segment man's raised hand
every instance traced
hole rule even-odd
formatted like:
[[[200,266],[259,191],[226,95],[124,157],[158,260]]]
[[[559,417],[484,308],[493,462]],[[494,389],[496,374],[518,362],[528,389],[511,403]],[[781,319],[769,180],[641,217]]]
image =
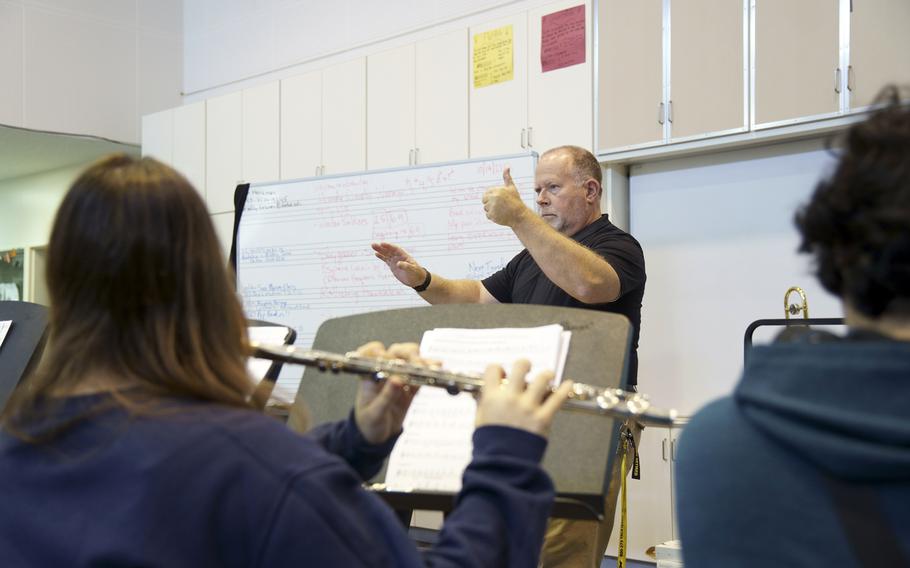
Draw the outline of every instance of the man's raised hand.
[[[533,215],[532,211],[525,205],[512,179],[508,166],[503,172],[503,186],[490,188],[484,194],[482,200],[485,213],[488,219],[497,224],[506,226],[513,227],[528,215]]]
[[[422,267],[402,248],[390,243],[381,242],[371,244],[376,257],[385,262],[394,276],[402,283],[410,287],[414,287],[423,283],[426,277],[426,270]]]

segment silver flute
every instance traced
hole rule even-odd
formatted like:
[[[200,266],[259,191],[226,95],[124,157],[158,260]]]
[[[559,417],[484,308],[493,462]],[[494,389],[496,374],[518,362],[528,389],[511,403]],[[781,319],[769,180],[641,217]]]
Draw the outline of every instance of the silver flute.
[[[274,345],[251,342],[254,357],[270,360],[315,367],[322,371],[336,373],[348,373],[368,376],[376,381],[383,381],[394,375],[402,377],[405,383],[412,386],[429,386],[443,388],[453,395],[462,392],[479,394],[484,384],[483,376],[464,373],[455,373],[436,368],[410,364],[399,360],[387,360],[363,357],[349,353],[343,355],[326,351],[298,349],[292,346]],[[604,389],[581,383],[575,382],[563,409],[601,415],[623,420],[631,418],[644,425],[667,427],[677,424],[678,412],[673,409],[663,409],[652,407],[647,395],[616,389]]]

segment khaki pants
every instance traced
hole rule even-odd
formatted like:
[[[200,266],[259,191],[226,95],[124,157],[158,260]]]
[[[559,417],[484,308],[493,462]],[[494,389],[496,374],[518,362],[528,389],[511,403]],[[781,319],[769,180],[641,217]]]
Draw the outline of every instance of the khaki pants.
[[[549,520],[541,557],[541,568],[600,568],[612,532],[618,497],[621,485],[621,455],[617,455],[611,471],[611,479],[604,505],[604,518],[603,522],[553,518]],[[624,424],[632,433],[637,448],[640,441],[642,426],[632,419]],[[631,471],[633,455],[630,447],[627,457],[627,472]]]

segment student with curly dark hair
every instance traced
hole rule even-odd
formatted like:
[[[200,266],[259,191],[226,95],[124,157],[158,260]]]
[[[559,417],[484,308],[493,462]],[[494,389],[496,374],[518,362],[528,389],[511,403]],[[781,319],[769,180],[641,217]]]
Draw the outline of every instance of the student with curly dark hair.
[[[685,565],[696,567],[908,566],[910,561],[910,106],[901,103],[899,90],[891,86],[879,98],[880,107],[846,132],[838,165],[832,175],[818,185],[809,203],[796,214],[796,224],[802,236],[801,251],[812,254],[822,286],[842,299],[849,332],[844,339],[816,331],[788,337],[788,341],[753,347],[741,381],[732,396],[713,402],[696,414],[681,436],[677,466],[678,518]]]
[[[245,325],[209,216],[199,195],[182,176],[156,160],[119,155],[95,163],[74,182],[57,212],[48,251],[47,279],[51,298],[49,348],[39,369],[16,390],[5,408],[0,433],[0,565],[7,567],[97,566],[228,567],[264,566],[535,566],[554,493],[551,481],[539,465],[554,412],[567,398],[570,381],[544,401],[550,374],[542,373],[525,389],[526,362],[515,364],[508,387],[501,383],[501,369],[490,366],[478,408],[473,460],[464,473],[463,488],[434,548],[421,555],[391,510],[361,484],[378,472],[396,440],[413,393],[394,377],[380,386],[364,380],[348,420],[320,426],[303,437],[257,410],[256,392],[244,368],[248,347]],[[363,356],[389,356],[418,362],[414,343],[386,347],[374,342],[360,348]]]

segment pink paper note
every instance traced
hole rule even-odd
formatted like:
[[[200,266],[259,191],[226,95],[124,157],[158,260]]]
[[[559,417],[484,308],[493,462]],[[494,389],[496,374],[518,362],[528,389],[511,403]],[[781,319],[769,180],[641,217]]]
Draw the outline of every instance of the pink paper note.
[[[541,61],[542,73],[578,64],[585,62],[585,5],[580,5],[543,16],[541,30]]]

